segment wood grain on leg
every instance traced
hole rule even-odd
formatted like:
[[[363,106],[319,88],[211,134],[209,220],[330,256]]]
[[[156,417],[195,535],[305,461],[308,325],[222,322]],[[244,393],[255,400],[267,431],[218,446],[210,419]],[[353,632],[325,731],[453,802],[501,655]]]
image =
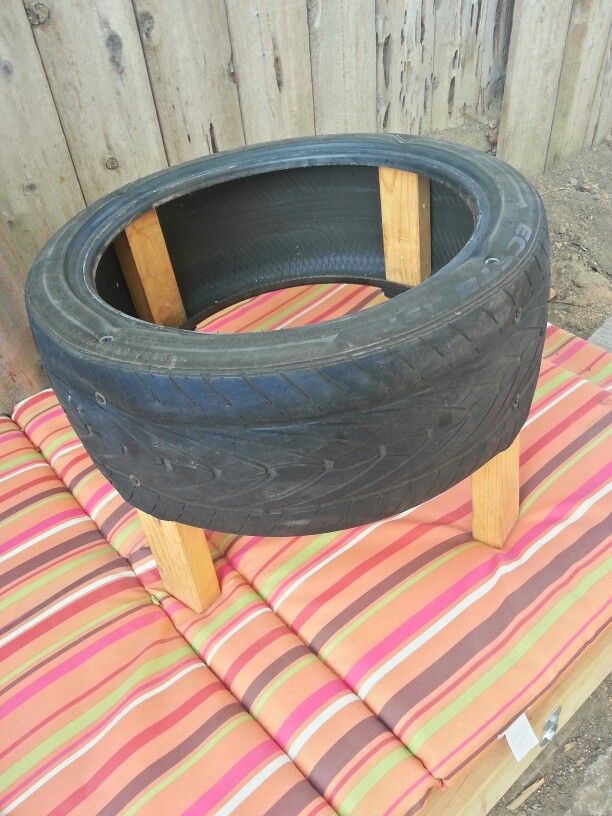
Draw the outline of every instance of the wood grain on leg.
[[[204,530],[176,522],[160,520],[140,510],[138,514],[149,544],[157,562],[165,590],[197,612],[203,612],[219,595],[219,586]]]
[[[386,279],[410,286],[416,286],[431,275],[430,187],[429,178],[410,172],[387,167],[379,167],[379,184]]]
[[[161,325],[175,327],[182,325],[186,320],[186,315],[156,210],[150,210],[128,225],[123,233],[114,240],[114,247],[138,315],[141,319]]]
[[[519,507],[519,438],[517,437],[509,448],[498,454],[471,475],[471,486],[473,511],[472,532],[474,539],[497,548],[502,548],[518,517]]]
[[[115,239],[114,245],[138,315],[142,319],[162,325],[177,326],[185,322],[186,315],[156,211],[151,209],[126,228],[124,234]],[[219,596],[220,590],[204,531],[181,523],[160,520],[140,510],[138,514],[158,565],[165,589],[197,612],[202,612]]]

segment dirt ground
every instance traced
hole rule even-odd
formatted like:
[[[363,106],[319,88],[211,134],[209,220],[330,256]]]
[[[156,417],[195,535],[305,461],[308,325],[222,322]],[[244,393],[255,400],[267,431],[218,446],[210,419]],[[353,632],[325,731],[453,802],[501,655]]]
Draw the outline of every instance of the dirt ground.
[[[584,338],[588,338],[612,313],[612,139],[591,150],[584,151],[572,160],[558,165],[534,182],[543,199],[548,217],[550,231],[552,286],[556,291],[556,297],[550,303],[550,321]]]

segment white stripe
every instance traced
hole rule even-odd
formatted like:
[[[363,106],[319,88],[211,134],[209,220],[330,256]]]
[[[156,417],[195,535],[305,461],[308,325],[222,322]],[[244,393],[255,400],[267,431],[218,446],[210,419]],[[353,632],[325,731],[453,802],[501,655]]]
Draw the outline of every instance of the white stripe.
[[[135,577],[131,570],[117,573],[101,578],[96,581],[81,588],[42,612],[25,622],[20,626],[10,632],[0,639],[0,647],[10,642],[23,633],[54,614],[74,601],[88,594],[98,588],[124,577]]]
[[[269,607],[265,606],[255,610],[224,635],[211,649],[205,656],[206,662],[210,664],[214,656],[220,647],[225,643],[237,632],[261,614],[273,611]]]
[[[32,469],[40,467],[48,467],[48,464],[45,462],[35,462],[10,473],[4,476],[0,477],[0,483],[19,475]]]
[[[93,747],[118,723],[135,708],[151,698],[164,691],[190,672],[199,668],[205,668],[203,663],[199,662],[189,665],[160,685],[148,691],[132,701],[122,710],[94,737],[71,756],[67,758],[57,766],[49,771],[3,810],[2,814],[9,814],[51,779],[82,756]]]
[[[285,600],[303,583],[310,577],[332,561],[351,548],[382,525],[392,521],[404,518],[419,508],[421,505],[416,506],[400,513],[372,524],[360,533],[350,540],[338,550],[332,553],[321,562],[314,566],[286,588],[286,589],[272,606],[275,612]]]
[[[92,523],[88,516],[83,516],[65,521],[31,539],[29,539],[20,545],[11,549],[11,550],[0,557],[0,564],[50,536],[56,533],[64,530],[77,524],[86,523]]]
[[[132,567],[135,574],[139,575],[157,566],[156,560],[153,558],[151,558],[134,567]]]
[[[308,307],[294,315],[275,329],[276,330],[284,328],[289,325],[297,319],[310,311],[334,295],[347,285],[345,284],[340,284],[337,289],[333,289],[325,295],[319,298]]]
[[[348,694],[336,700],[336,701],[322,712],[308,725],[288,748],[287,753],[293,761],[304,745],[314,734],[317,730],[321,727],[339,711],[351,703],[356,701],[361,702],[357,696],[353,694]]]
[[[117,497],[119,496],[118,492],[113,488],[106,497],[103,498],[92,510],[90,515],[93,519],[97,515],[100,510]]]
[[[63,449],[61,449],[50,457],[49,464],[53,466],[56,461],[62,456],[68,453],[78,449],[82,447],[80,440],[74,443]]]
[[[240,805],[259,787],[282,766],[291,760],[285,755],[281,755],[266,766],[258,773],[219,810],[216,812],[216,816],[227,816],[233,812]]]
[[[538,419],[549,410],[583,385],[588,384],[586,380],[580,380],[572,385],[569,389],[561,394],[535,414],[529,417],[523,427],[528,427],[533,422]]]
[[[582,504],[566,519],[558,524],[537,540],[515,561],[502,565],[488,580],[466,597],[455,607],[450,610],[428,629],[408,644],[374,672],[362,685],[358,690],[359,696],[363,699],[381,679],[432,638],[438,634],[450,623],[463,612],[483,597],[495,586],[502,576],[511,572],[524,564],[547,543],[586,514],[595,503],[612,490],[612,485],[607,484]]]

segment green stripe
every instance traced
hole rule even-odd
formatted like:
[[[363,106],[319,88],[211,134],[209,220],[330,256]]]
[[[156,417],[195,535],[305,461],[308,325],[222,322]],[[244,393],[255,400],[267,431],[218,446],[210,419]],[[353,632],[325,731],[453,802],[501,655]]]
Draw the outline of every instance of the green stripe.
[[[212,737],[208,738],[199,749],[194,752],[171,771],[164,774],[161,780],[151,787],[127,809],[123,812],[123,816],[131,816],[142,813],[142,807],[158,793],[191,768],[204,756],[208,753],[226,736],[233,731],[240,725],[251,720],[246,711],[237,714]]]
[[[591,375],[587,375],[589,380],[594,383],[598,383],[610,376],[612,376],[612,362],[610,362],[605,364],[600,372]]]
[[[606,429],[596,436],[593,440],[567,460],[556,470],[536,489],[532,492],[529,496],[521,505],[519,515],[522,516],[531,506],[536,499],[551,486],[581,459],[611,435],[612,429]]]
[[[396,748],[388,754],[371,769],[365,776],[361,777],[357,783],[353,785],[346,798],[341,801],[339,808],[339,813],[343,816],[354,813],[356,807],[378,782],[386,776],[398,765],[408,757],[409,753],[405,747],[401,746]]]
[[[287,575],[306,561],[319,552],[328,544],[339,536],[338,532],[332,532],[316,536],[309,544],[300,549],[298,553],[275,570],[262,585],[261,593],[264,597],[268,597],[269,595]]]
[[[263,318],[256,323],[255,329],[258,331],[264,331],[274,324],[282,321],[282,319],[301,309],[303,306],[308,305],[318,299],[320,295],[324,294],[325,288],[324,284],[315,285],[314,290],[309,289],[301,295],[295,300],[281,308],[275,309],[269,317]]]
[[[7,517],[4,521],[0,522],[0,529],[7,525],[12,523],[22,517],[36,512],[37,509],[53,502],[60,502],[66,495],[65,490],[58,488],[58,492],[51,496],[43,498],[31,503],[26,507],[20,511]]]
[[[45,455],[48,457],[52,456],[62,445],[66,441],[70,440],[74,442],[78,441],[78,438],[71,427],[70,429],[52,440],[45,444]]]
[[[251,708],[251,712],[256,719],[265,704],[275,691],[282,685],[303,668],[313,663],[317,662],[317,658],[311,654],[304,656],[284,670],[271,682],[266,686],[264,691],[258,695]]]
[[[239,598],[222,612],[216,613],[211,621],[206,625],[199,629],[192,639],[194,648],[199,652],[203,644],[211,635],[238,612],[246,606],[261,601],[253,591],[248,591]]]
[[[574,378],[574,374],[565,369],[561,369],[558,374],[553,377],[547,382],[539,384],[536,389],[534,395],[533,402],[536,402],[541,399],[556,388],[558,386]]]
[[[98,544],[93,551],[67,561],[67,562],[53,569],[44,572],[40,577],[33,581],[28,582],[19,589],[11,593],[0,601],[0,611],[4,609],[17,601],[22,599],[46,584],[61,576],[75,568],[92,560],[100,557],[100,550],[107,551],[107,545],[105,541],[103,545]]]
[[[185,656],[193,656],[191,649],[185,644],[178,649],[142,664],[119,686],[98,703],[87,708],[85,712],[68,723],[39,744],[3,773],[2,785],[7,788],[54,752],[63,747],[73,738],[105,715],[115,705],[120,702],[144,680],[148,679],[172,665]]]
[[[2,678],[4,684],[8,684],[15,676],[25,673],[30,666],[43,661],[45,657],[60,650],[64,646],[76,640],[83,634],[94,629],[116,615],[129,608],[137,609],[136,602],[132,601],[114,608],[83,626],[71,632],[65,637],[53,643],[26,661],[22,663],[11,672]]]
[[[471,541],[456,547],[449,552],[439,557],[419,570],[415,574],[378,600],[341,629],[330,639],[320,651],[320,657],[328,662],[328,657],[337,646],[356,629],[361,626],[374,615],[421,580],[443,565],[467,550],[477,548],[481,546],[478,542]]]
[[[32,462],[39,462],[44,463],[44,460],[37,451],[31,450],[26,453],[12,458],[0,465],[0,473],[7,471],[21,464]]]
[[[409,741],[410,750],[416,754],[425,742],[461,713],[501,677],[511,671],[525,654],[543,637],[556,622],[600,580],[612,571],[612,560],[604,562],[581,580],[571,591],[566,593],[536,624],[532,624],[530,629],[504,657],[497,655],[493,666],[476,681],[471,681],[469,687],[463,693],[447,703],[440,712],[416,731]]]
[[[123,526],[122,529],[115,534],[111,543],[115,550],[119,550],[121,546],[129,535],[137,530],[140,525],[140,521],[137,515],[132,520]]]

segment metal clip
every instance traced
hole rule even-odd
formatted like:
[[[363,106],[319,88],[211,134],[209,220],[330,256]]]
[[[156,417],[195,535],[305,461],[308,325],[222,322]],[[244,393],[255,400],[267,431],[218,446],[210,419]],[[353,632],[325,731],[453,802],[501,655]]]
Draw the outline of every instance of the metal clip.
[[[543,727],[543,734],[540,743],[542,747],[546,745],[553,740],[557,732],[561,711],[561,706],[558,706],[550,713]]]

